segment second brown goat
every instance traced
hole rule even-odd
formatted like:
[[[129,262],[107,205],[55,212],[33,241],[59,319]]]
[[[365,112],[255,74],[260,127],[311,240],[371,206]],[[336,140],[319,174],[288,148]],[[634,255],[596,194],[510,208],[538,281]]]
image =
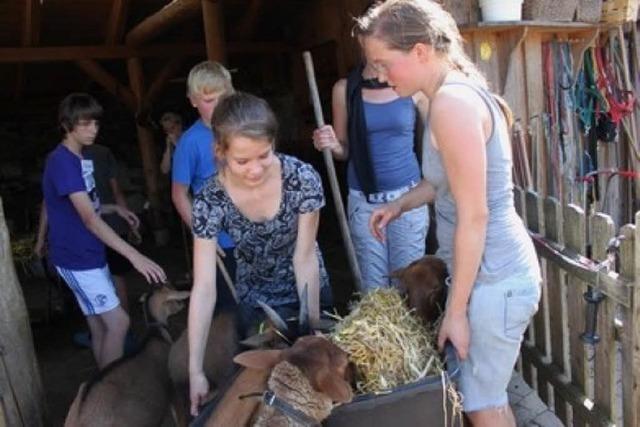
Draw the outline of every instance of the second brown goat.
[[[426,323],[431,323],[437,320],[443,311],[445,306],[446,290],[445,282],[448,275],[446,263],[441,259],[432,255],[427,255],[414,261],[405,267],[392,272],[390,276],[397,279],[399,283],[400,290],[406,293],[409,307],[416,310],[416,314]]]

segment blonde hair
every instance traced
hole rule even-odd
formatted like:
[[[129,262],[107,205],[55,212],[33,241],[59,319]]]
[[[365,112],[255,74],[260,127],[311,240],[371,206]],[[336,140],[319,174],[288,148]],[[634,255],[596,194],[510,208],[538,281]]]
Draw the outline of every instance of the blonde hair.
[[[418,43],[430,45],[438,52],[443,55],[452,68],[462,73],[484,89],[488,89],[488,84],[484,75],[470,59],[464,50],[462,38],[455,21],[451,15],[443,9],[439,3],[431,0],[388,0],[375,4],[356,20],[354,32],[357,36],[366,37],[374,37],[384,41],[392,49],[408,52]],[[492,94],[504,115],[508,126],[513,124],[513,114],[505,101],[498,95]]]
[[[232,85],[231,76],[228,70],[220,63],[213,61],[203,61],[192,68],[189,73],[187,81],[187,96],[198,95],[207,95],[212,93],[231,94],[234,90]]]

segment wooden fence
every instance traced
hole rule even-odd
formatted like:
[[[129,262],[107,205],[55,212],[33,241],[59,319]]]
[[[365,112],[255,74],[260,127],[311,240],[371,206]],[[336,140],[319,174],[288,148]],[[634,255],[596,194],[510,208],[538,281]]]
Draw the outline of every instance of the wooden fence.
[[[570,204],[563,206],[554,198],[541,198],[536,193],[515,189],[516,207],[531,232],[541,263],[543,275],[543,291],[539,310],[526,335],[519,367],[525,379],[548,405],[567,426],[615,426],[640,427],[640,247],[640,230],[635,224],[627,224],[617,230],[611,218],[604,214],[586,215],[581,207]],[[594,343],[591,335],[582,335],[590,329],[588,310],[597,307],[596,330],[600,340]],[[640,225],[640,211],[635,216],[635,223]],[[588,303],[587,296],[591,301],[601,299],[600,303]]]

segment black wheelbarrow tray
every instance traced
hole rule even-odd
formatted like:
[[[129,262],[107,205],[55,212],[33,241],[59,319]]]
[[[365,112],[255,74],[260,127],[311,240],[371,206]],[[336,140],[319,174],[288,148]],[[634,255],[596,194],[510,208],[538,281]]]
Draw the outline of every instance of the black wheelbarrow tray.
[[[382,394],[370,394],[358,395],[349,403],[336,407],[330,416],[322,424],[326,427],[403,427],[430,426],[439,427],[445,425],[445,415],[443,411],[443,397],[446,401],[448,422],[451,423],[452,412],[451,403],[443,389],[442,377],[438,375],[432,375],[412,383],[402,385]],[[448,376],[447,381],[452,382],[456,386],[459,373],[459,360],[455,351],[451,345],[447,345],[445,349],[445,363]]]

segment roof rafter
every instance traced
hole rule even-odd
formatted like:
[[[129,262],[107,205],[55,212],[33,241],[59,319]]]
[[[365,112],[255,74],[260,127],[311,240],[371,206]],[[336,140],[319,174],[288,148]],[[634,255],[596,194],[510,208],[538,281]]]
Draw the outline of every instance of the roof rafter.
[[[21,46],[31,46],[39,44],[40,32],[41,8],[40,0],[25,0],[24,23],[21,41]]]
[[[135,101],[133,93],[128,88],[122,84],[99,64],[94,60],[85,59],[75,61],[75,63],[93,79],[109,92],[126,105],[129,109],[134,110],[135,108]]]
[[[41,8],[41,4],[39,0],[25,0],[24,6],[23,25],[21,39],[21,46],[27,47],[39,44],[40,34]],[[17,65],[15,82],[14,87],[14,97],[17,99],[21,99],[24,86],[25,75],[24,64],[21,63]]]
[[[97,46],[38,47],[8,48],[0,47],[0,63],[71,61],[85,59],[118,59],[138,57],[175,57],[177,51],[180,56],[204,56],[206,51],[204,45],[200,43],[176,43],[174,44],[166,44],[148,45],[139,48],[121,45],[111,46],[98,45]],[[227,52],[234,53],[245,53],[266,54],[291,52],[293,48],[285,44],[277,42],[233,42],[226,45]]]
[[[207,59],[224,63],[226,58],[226,46],[224,36],[222,13],[222,5],[220,0],[202,0],[202,14],[204,27],[207,52]]]
[[[107,23],[106,30],[105,43],[108,45],[114,45],[120,42],[124,36],[126,17],[127,17],[130,4],[130,0],[113,0],[113,3],[109,19]]]
[[[135,27],[129,31],[125,38],[126,45],[138,46],[150,40],[180,22],[186,21],[199,13],[201,9],[201,4],[200,0],[174,0],[154,14],[146,18]]]

